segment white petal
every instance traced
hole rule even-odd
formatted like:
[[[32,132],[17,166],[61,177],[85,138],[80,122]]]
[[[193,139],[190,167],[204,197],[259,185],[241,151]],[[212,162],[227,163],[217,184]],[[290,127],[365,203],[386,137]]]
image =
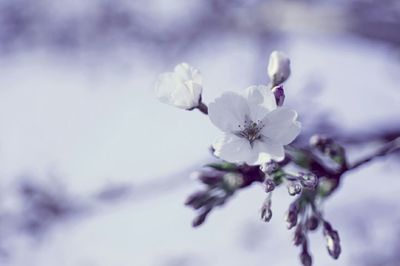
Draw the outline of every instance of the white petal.
[[[256,159],[258,155],[252,148],[247,140],[243,138],[238,137],[232,134],[224,134],[224,136],[217,140],[213,146],[215,150],[214,154],[220,158],[226,161],[234,163],[253,163]]]
[[[168,104],[172,105],[176,107],[186,109],[190,109],[197,106],[199,102],[201,96],[202,90],[201,81],[201,77],[198,71],[192,67],[185,63],[183,63],[176,66],[174,73],[165,73],[160,75],[156,83],[155,88],[156,97],[162,102]]]
[[[232,92],[226,92],[221,96],[215,99],[215,101],[209,104],[208,111],[210,119],[212,123],[223,131],[229,133],[235,132],[239,129],[239,125],[243,125],[246,116],[249,116],[250,112],[248,104],[245,98],[242,96]]]
[[[198,70],[192,66],[186,63],[182,63],[175,66],[174,71],[176,74],[178,78],[180,78],[183,82],[187,81],[191,81],[200,85],[202,85],[202,78],[200,73],[199,70]]]
[[[271,90],[271,89],[266,86],[259,86],[259,90],[260,88],[264,93],[264,101],[263,106],[264,106],[270,111],[274,110],[277,108],[276,101],[274,94]]]
[[[262,90],[264,86],[257,86],[253,85],[245,89],[244,94],[244,95],[247,99],[249,103],[256,105],[257,104],[262,104],[264,100],[264,96]]]
[[[263,119],[267,113],[275,109],[276,109],[276,101],[274,96],[270,89],[266,86],[260,85],[258,86],[251,86],[245,89],[244,95],[247,99],[250,110],[250,116],[251,120],[256,122]]]
[[[290,69],[290,60],[286,54],[282,52],[278,51],[273,51],[270,56],[269,60],[268,69],[268,75],[272,81],[273,85],[279,85],[279,84],[284,82],[290,75],[291,70]]]
[[[284,148],[282,144],[273,141],[268,139],[264,139],[262,140],[258,140],[253,143],[253,149],[257,156],[253,162],[248,164],[255,165],[259,165],[263,164],[272,160],[279,161],[283,160],[285,156],[284,152]]]
[[[200,100],[200,99],[202,92],[202,85],[201,85],[198,83],[191,81],[189,81],[185,83],[186,86],[190,91],[192,97],[192,101],[195,106],[197,106]]]
[[[262,134],[269,139],[283,145],[286,145],[290,143],[297,137],[301,130],[301,126],[300,122],[296,121],[297,115],[296,111],[286,108],[282,107],[275,110],[267,114],[267,115],[263,121],[264,125],[265,125],[262,131]]]
[[[176,65],[174,69],[174,73],[182,80],[184,81],[189,80],[191,79],[190,68],[190,66],[186,63],[182,63],[177,65]]]

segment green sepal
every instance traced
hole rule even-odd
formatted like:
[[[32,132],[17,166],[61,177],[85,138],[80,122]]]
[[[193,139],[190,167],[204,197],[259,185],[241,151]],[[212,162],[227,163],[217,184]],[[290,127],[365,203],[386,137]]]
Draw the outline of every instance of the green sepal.
[[[238,166],[236,164],[225,162],[221,163],[212,163],[205,165],[208,167],[212,168],[216,170],[230,172],[234,172],[238,171]]]
[[[271,176],[275,184],[275,185],[279,185],[283,183],[283,179],[286,175],[286,174],[282,169],[278,169],[278,170],[273,172],[272,174],[271,172]]]

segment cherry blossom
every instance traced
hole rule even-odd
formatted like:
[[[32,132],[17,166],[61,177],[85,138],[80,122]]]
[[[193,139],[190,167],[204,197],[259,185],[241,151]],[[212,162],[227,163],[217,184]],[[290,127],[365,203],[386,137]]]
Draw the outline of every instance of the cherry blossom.
[[[284,159],[284,146],[290,143],[296,138],[300,131],[301,126],[297,119],[297,113],[293,110],[283,107],[277,107],[276,101],[274,96],[267,86],[260,85],[247,88],[243,94],[239,94],[232,92],[226,92],[209,105],[209,116],[212,123],[225,133],[213,145],[215,155],[226,161],[234,163],[246,163],[250,165],[258,165],[272,160],[279,161]]]
[[[174,72],[167,72],[160,75],[156,83],[155,88],[156,97],[162,102],[176,107],[178,108],[190,110],[194,108],[198,107],[201,102],[202,84],[202,78],[198,70],[186,63],[181,63],[174,67]]]

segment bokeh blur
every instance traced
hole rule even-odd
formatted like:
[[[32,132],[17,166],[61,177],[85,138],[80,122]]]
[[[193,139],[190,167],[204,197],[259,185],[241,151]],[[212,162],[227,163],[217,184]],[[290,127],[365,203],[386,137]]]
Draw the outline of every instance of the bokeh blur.
[[[200,69],[205,83],[203,101],[207,103],[226,90],[240,91],[251,84],[267,84],[266,66],[269,54],[274,50],[284,50],[292,59],[292,76],[286,86],[286,103],[299,112],[304,131],[298,141],[306,142],[311,133],[327,133],[350,147],[352,159],[378,148],[380,142],[400,134],[400,0],[298,0],[294,1],[226,0],[0,0],[0,265],[15,266],[145,266],[298,265],[298,251],[291,243],[291,236],[283,222],[284,211],[290,200],[284,190],[274,195],[274,217],[269,225],[259,221],[259,208],[264,196],[262,189],[255,185],[237,195],[229,204],[212,215],[203,227],[191,228],[193,212],[183,206],[184,198],[198,185],[189,177],[191,173],[212,159],[207,148],[219,134],[207,118],[198,112],[186,112],[160,103],[154,98],[153,85],[159,73],[171,70],[176,63],[187,62]],[[316,265],[400,266],[400,201],[399,155],[379,159],[347,175],[341,187],[326,203],[325,214],[341,233],[343,253],[338,261],[331,260],[319,235],[312,239],[311,249]]]

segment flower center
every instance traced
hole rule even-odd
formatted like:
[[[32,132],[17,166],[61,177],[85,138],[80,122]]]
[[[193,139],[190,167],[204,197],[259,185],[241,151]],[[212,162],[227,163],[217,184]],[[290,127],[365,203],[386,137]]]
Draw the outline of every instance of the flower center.
[[[245,121],[243,125],[238,125],[239,131],[238,133],[237,131],[237,136],[242,137],[248,140],[251,144],[256,140],[261,139],[261,131],[264,126],[265,126],[261,120],[259,120],[255,122],[250,119],[246,117]]]

